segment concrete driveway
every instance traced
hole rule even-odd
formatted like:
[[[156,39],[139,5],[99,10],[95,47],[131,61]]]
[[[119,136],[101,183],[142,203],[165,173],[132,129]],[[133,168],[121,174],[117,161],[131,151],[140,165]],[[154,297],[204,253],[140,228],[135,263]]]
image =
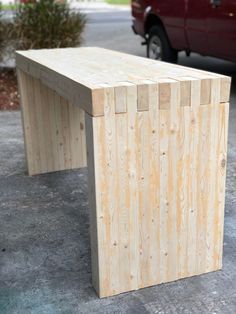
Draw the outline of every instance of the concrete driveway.
[[[236,65],[231,63],[210,58],[205,58],[195,55],[190,58],[180,55],[180,64],[231,75],[234,77],[231,104],[229,136],[229,149],[227,175],[226,208],[223,270],[221,271],[157,286],[100,300],[97,297],[91,285],[90,254],[88,212],[87,169],[62,172],[32,177],[28,177],[26,173],[23,139],[19,112],[0,112],[0,314],[15,314],[100,313],[127,313],[131,314],[160,313],[166,314],[179,313],[212,314],[216,313],[235,314],[236,310],[236,199],[236,89]],[[141,41],[130,29],[131,19],[129,10],[123,8],[119,10],[105,7],[95,12],[93,8],[84,5],[84,10],[88,13],[89,21],[86,28],[84,45],[105,47],[144,56],[146,48],[139,45]]]

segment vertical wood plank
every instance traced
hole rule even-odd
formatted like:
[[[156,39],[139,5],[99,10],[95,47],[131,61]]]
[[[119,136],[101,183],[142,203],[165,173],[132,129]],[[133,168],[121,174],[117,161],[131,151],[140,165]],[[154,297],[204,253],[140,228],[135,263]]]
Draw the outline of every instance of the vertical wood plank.
[[[196,226],[197,218],[197,214],[198,210],[197,205],[198,193],[197,188],[198,160],[198,151],[199,129],[199,107],[201,96],[201,80],[192,80],[191,83],[191,96],[190,127],[189,131],[190,135],[190,167],[189,169],[190,173],[188,187],[189,198],[188,221],[188,251],[187,255],[188,261],[188,274],[196,274],[196,258],[197,250],[196,252],[197,238],[197,224]]]
[[[207,248],[206,253],[206,271],[210,271],[213,270],[214,264],[214,231],[215,227],[214,222],[215,212],[217,209],[215,206],[215,195],[217,188],[216,189],[217,175],[217,143],[218,139],[216,135],[218,130],[219,126],[217,125],[219,112],[220,94],[220,79],[216,78],[217,79],[212,79],[211,84],[211,102],[210,109],[211,113],[210,122],[210,138],[209,159],[210,163],[209,164],[209,183],[210,187],[207,211],[206,224],[207,224],[206,241]]]
[[[160,267],[160,283],[167,281],[168,253],[168,232],[167,228],[168,220],[168,164],[168,151],[169,143],[168,139],[169,135],[170,117],[168,110],[161,109],[159,113],[160,117],[160,171],[159,176],[160,174],[160,200],[159,198],[160,204]]]
[[[36,79],[32,79],[28,76],[26,76],[26,86],[23,88],[26,88],[27,92],[27,96],[29,100],[29,104],[28,111],[29,109],[30,127],[30,131],[32,135],[32,143],[31,141],[33,156],[32,154],[33,164],[34,164],[33,169],[29,169],[29,174],[31,175],[40,171],[41,167],[40,144],[39,137],[39,127],[38,123],[36,105],[35,101],[34,84],[34,80]]]
[[[148,285],[149,273],[149,254],[150,250],[149,219],[150,215],[149,194],[149,188],[150,160],[151,156],[149,146],[150,148],[149,125],[149,119],[148,111],[143,111],[138,113],[137,129],[138,141],[137,143],[138,147],[137,155],[138,153],[138,164],[139,202],[139,224],[140,236],[139,240],[140,264],[139,263],[140,271],[140,278],[139,287],[143,287]]]
[[[126,114],[117,114],[116,117],[116,131],[117,153],[117,192],[116,196],[118,201],[118,218],[116,223],[119,224],[118,229],[119,234],[117,244],[119,252],[119,276],[120,284],[119,289],[122,291],[128,291],[130,288],[130,244],[130,214],[131,214],[129,206],[129,194],[128,175],[127,177],[128,169],[128,153],[127,155],[128,147],[128,123]]]
[[[116,147],[115,111],[114,92],[114,88],[107,88],[104,92],[104,117],[100,117],[94,118],[94,127],[96,127],[94,132],[94,142],[98,143],[97,150],[95,156],[98,161],[96,175],[99,181],[96,185],[100,203],[97,208],[98,223],[99,261],[99,271],[100,275],[99,286],[100,286],[99,291],[101,297],[119,293],[119,247],[118,245],[119,237],[118,229],[119,225],[119,219],[117,199],[117,185],[116,166],[117,162]]]
[[[205,272],[206,266],[206,228],[206,215],[208,203],[209,191],[210,187],[208,177],[207,175],[209,167],[209,160],[208,158],[209,148],[211,144],[210,139],[210,111],[209,106],[200,106],[199,113],[199,134],[198,157],[199,165],[198,163],[197,180],[197,191],[198,195],[197,206],[197,232],[196,255],[196,273],[199,274]]]
[[[160,207],[159,200],[160,178],[159,174],[160,168],[160,158],[159,135],[160,131],[159,124],[159,92],[157,83],[153,83],[148,85],[149,98],[149,117],[147,126],[149,133],[148,135],[150,139],[149,144],[150,155],[149,164],[150,168],[149,179],[149,185],[148,192],[149,198],[148,205],[150,208],[150,214],[148,218],[149,222],[148,221],[149,236],[150,240],[148,258],[149,256],[149,262],[147,266],[150,270],[149,271],[148,284],[152,285],[160,281],[160,270],[159,266],[160,254]]]
[[[138,215],[139,207],[138,182],[138,177],[137,166],[138,162],[137,153],[137,136],[136,132],[137,128],[137,86],[132,85],[127,87],[127,108],[128,130],[128,155],[127,159],[128,165],[129,198],[130,224],[129,226],[130,230],[130,289],[138,289],[140,280],[139,263],[139,257],[140,259],[139,250],[139,219]]]
[[[226,174],[227,148],[228,126],[229,104],[227,103],[225,104],[220,104],[219,107],[218,121],[217,144],[217,150],[216,154],[217,162],[217,175],[215,197],[214,206],[215,210],[214,223],[214,254],[213,259],[214,261],[213,270],[222,269],[223,240],[224,220],[225,192]]]
[[[29,106],[30,100],[27,93],[27,79],[25,73],[19,69],[17,69],[17,77],[19,86],[20,94],[21,110],[21,114],[23,130],[24,138],[24,142],[26,154],[26,160],[28,168],[33,170],[34,169],[33,156],[33,143],[32,132],[30,122],[30,113]]]
[[[178,277],[182,278],[187,276],[188,246],[188,225],[189,203],[189,196],[188,191],[190,171],[189,167],[190,161],[190,135],[189,131],[190,127],[190,107],[184,106],[180,111],[180,115],[178,139],[178,148],[179,152],[178,165],[178,178],[177,182],[178,186],[177,209],[177,227],[178,241],[177,245],[178,263]]]
[[[102,242],[105,237],[101,237],[100,226],[100,222],[103,218],[101,210],[101,200],[100,183],[98,170],[99,168],[99,158],[98,137],[99,127],[100,123],[105,119],[102,118],[96,119],[86,114],[85,119],[87,150],[88,172],[88,186],[89,208],[90,232],[91,256],[92,280],[92,284],[100,297],[100,283],[101,279],[104,275],[104,267],[100,264],[99,255],[101,247],[105,248],[105,242]]]
[[[53,141],[54,143],[53,136],[53,123],[51,123],[50,118],[50,114],[51,108],[53,105],[49,96],[48,90],[49,90],[45,85],[41,84],[40,83],[39,90],[40,88],[41,98],[41,110],[42,120],[41,118],[42,126],[42,127],[44,131],[42,142],[43,140],[43,145],[46,149],[45,150],[46,173],[54,169],[55,163],[54,161],[55,155],[53,151]]]
[[[177,236],[177,194],[178,196],[177,187],[177,164],[179,152],[179,149],[177,141],[177,135],[179,131],[179,122],[180,100],[180,82],[175,82],[170,84],[171,91],[170,100],[170,109],[169,113],[170,117],[170,121],[168,133],[169,140],[168,147],[168,186],[166,203],[167,207],[167,220],[168,248],[168,252],[167,279],[168,281],[177,279],[178,273]]]
[[[30,175],[38,174],[67,169],[77,168],[86,166],[86,147],[84,121],[84,113],[80,108],[72,106],[66,100],[59,96],[53,91],[41,83],[39,79],[32,78],[20,70],[18,72],[18,79],[20,84],[20,88],[22,104],[22,116],[24,128],[25,144],[27,158],[28,170]]]
[[[61,108],[60,112],[61,116],[60,115],[61,121],[62,136],[63,158],[63,169],[72,169],[71,147],[70,127],[69,126],[69,105],[68,101],[61,97],[60,98],[60,108]],[[79,120],[77,123],[79,124]]]
[[[50,133],[50,137],[52,152],[53,163],[53,167],[49,170],[52,171],[56,171],[61,168],[59,168],[59,155],[57,141],[56,142],[57,134],[57,128],[55,116],[55,92],[48,88],[47,91],[47,96],[48,100],[46,103],[46,104],[48,107],[48,116],[50,127],[51,132]]]
[[[78,134],[77,136],[81,139],[80,150],[79,154],[81,157],[81,159],[78,164],[77,167],[84,167],[87,165],[86,148],[86,142],[85,125],[85,112],[81,109],[77,107],[75,107],[76,109],[79,113],[79,125],[77,133]]]

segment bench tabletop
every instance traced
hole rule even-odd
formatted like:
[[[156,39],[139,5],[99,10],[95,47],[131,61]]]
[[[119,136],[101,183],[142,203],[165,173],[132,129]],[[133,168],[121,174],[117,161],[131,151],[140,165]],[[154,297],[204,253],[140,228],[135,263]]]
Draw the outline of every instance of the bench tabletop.
[[[180,82],[187,82],[196,79],[201,80],[207,89],[210,80],[217,78],[221,80],[221,102],[227,102],[229,97],[230,79],[229,77],[213,73],[144,58],[101,48],[91,47],[85,47],[81,48],[45,49],[39,50],[18,51],[16,54],[16,62],[17,68],[40,80],[46,85],[71,102],[79,106],[93,116],[104,115],[103,97],[104,89],[133,85],[139,86],[157,82],[167,84],[174,81]]]

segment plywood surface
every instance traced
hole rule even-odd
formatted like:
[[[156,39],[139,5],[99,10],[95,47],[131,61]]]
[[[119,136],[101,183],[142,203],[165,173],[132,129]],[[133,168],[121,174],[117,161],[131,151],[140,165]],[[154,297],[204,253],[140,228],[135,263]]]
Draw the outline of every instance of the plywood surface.
[[[148,110],[146,102],[145,90],[146,80],[150,81],[158,82],[164,79],[171,80],[176,80],[181,82],[182,90],[186,96],[183,101],[186,105],[190,105],[190,87],[187,82],[193,78],[201,80],[201,87],[202,91],[201,104],[208,104],[210,100],[211,80],[217,77],[220,79],[220,102],[229,102],[230,79],[229,77],[221,75],[157,61],[100,48],[85,48],[53,49],[21,51],[17,52],[16,57],[17,67],[32,76],[40,80],[46,85],[57,92],[61,96],[80,107],[93,116],[100,116],[104,115],[104,106],[105,102],[103,90],[113,86],[118,88],[119,97],[122,97],[122,88],[130,83],[140,86],[138,104],[139,110]],[[117,99],[117,104],[116,113],[126,112],[128,108],[122,108]],[[167,101],[168,96],[164,90],[164,102]]]

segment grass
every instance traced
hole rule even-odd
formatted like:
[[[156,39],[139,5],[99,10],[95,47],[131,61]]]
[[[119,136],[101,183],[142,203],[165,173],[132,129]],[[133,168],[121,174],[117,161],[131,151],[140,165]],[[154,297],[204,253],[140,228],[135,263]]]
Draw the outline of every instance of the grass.
[[[119,5],[130,5],[130,0],[106,0],[106,1],[108,4]]]
[[[14,3],[10,4],[2,4],[1,7],[3,11],[7,11],[16,10],[17,8],[17,4],[12,4]]]

